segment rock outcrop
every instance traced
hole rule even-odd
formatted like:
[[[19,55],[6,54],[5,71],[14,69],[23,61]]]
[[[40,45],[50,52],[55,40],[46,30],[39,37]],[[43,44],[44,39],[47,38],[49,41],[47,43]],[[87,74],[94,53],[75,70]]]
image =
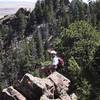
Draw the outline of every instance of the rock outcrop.
[[[70,84],[70,80],[65,77],[59,73],[57,72],[53,72],[52,74],[45,78],[40,79],[42,78],[35,77],[30,74],[26,73],[23,77],[21,81],[19,83],[9,87],[5,89],[4,88],[0,96],[0,100],[77,100],[77,96],[75,99],[72,99],[72,94],[71,96],[66,92],[68,92],[68,88]],[[74,96],[75,98],[75,93]]]

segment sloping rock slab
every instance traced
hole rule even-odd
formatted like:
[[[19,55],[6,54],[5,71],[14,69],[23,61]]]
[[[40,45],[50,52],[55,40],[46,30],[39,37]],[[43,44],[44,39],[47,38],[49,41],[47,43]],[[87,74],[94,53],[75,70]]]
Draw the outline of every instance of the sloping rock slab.
[[[19,85],[16,87],[15,88],[21,93],[29,100],[39,100],[42,95],[43,95],[43,91],[45,87],[45,83],[44,85],[41,78],[33,77],[30,73],[29,75],[28,73],[24,75]]]
[[[63,95],[67,95],[68,88],[70,83],[70,80],[65,77],[59,73],[57,72],[53,72],[52,74],[47,77],[47,79],[51,80],[54,84],[55,88],[54,94],[56,98],[58,98]],[[64,96],[63,98],[65,98]],[[61,100],[63,100],[62,98]]]
[[[5,89],[4,89],[0,95],[0,100],[75,100],[70,98],[74,96],[69,96],[67,93],[70,82],[71,81],[59,73],[58,72],[54,72],[46,78],[41,78],[43,79],[36,77],[32,76],[31,74],[27,73],[23,76],[22,80],[17,83],[19,84],[16,84]]]
[[[51,80],[55,85],[57,87],[58,91],[62,91],[61,90],[67,91],[70,83],[70,80],[65,77],[59,73],[57,72],[52,73],[50,76],[46,77]]]
[[[49,79],[55,83],[55,85],[61,84],[65,86],[66,87],[68,87],[70,82],[71,81],[59,73],[57,72],[55,72],[53,73],[47,77]]]
[[[14,100],[14,98],[8,95],[4,92],[3,92],[1,93],[0,94],[0,100]]]
[[[4,88],[2,92],[5,93],[7,93],[5,94],[11,97],[15,100],[26,100],[26,98],[20,93],[11,86],[9,87],[5,89]]]
[[[68,94],[60,96],[60,100],[72,100]]]

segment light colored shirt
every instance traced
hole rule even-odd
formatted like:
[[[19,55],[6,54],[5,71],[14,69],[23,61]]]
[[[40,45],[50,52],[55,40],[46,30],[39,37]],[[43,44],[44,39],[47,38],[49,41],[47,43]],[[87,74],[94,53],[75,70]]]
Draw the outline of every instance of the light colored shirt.
[[[59,57],[55,56],[52,61],[52,65],[57,66],[59,62]]]

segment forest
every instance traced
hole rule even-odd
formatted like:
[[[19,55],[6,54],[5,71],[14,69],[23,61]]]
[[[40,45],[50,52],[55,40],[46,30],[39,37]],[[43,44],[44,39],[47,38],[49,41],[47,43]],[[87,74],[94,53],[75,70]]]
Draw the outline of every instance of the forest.
[[[100,0],[96,0],[95,2],[91,0],[88,0],[88,4],[83,2],[82,0],[72,0],[70,3],[69,0],[38,0],[33,11],[28,11],[27,9],[21,8],[13,15],[8,16],[4,16],[4,17],[0,19],[0,91],[5,87],[6,87],[12,84],[14,80],[20,80],[25,73],[31,73],[35,76],[37,76],[41,77],[38,72],[34,71],[35,66],[46,66],[50,63],[50,59],[49,55],[47,51],[48,48],[53,48],[57,51],[59,56],[61,56],[64,60],[65,64],[64,68],[59,72],[71,80],[71,85],[69,93],[75,92],[78,97],[79,100],[99,100],[100,98],[100,43]]]

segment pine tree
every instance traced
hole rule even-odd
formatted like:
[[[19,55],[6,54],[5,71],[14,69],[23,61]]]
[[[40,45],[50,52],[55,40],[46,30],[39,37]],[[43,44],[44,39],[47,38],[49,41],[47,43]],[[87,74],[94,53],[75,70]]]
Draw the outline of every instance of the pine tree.
[[[86,12],[86,4],[81,0],[73,0],[71,4],[71,10],[70,8],[72,15],[72,21],[77,20],[85,20]],[[88,11],[89,11],[89,10],[88,9]]]
[[[18,30],[19,36],[21,39],[25,31],[27,23],[27,18],[23,13],[19,13],[18,17],[17,15],[18,25]]]
[[[44,22],[48,23],[46,22],[51,23],[54,21],[54,16],[53,5],[53,1],[51,0],[46,0],[43,2],[44,6],[43,4],[43,9],[44,21]]]
[[[35,10],[34,8],[36,18],[37,24],[42,24],[43,20],[43,10],[41,6],[41,2],[42,1],[38,0],[36,4]]]
[[[36,38],[36,45],[37,49],[38,59],[42,60],[43,62],[44,58],[44,49],[43,45],[42,36],[40,32],[40,28],[38,27],[37,31],[38,29],[37,33]]]

